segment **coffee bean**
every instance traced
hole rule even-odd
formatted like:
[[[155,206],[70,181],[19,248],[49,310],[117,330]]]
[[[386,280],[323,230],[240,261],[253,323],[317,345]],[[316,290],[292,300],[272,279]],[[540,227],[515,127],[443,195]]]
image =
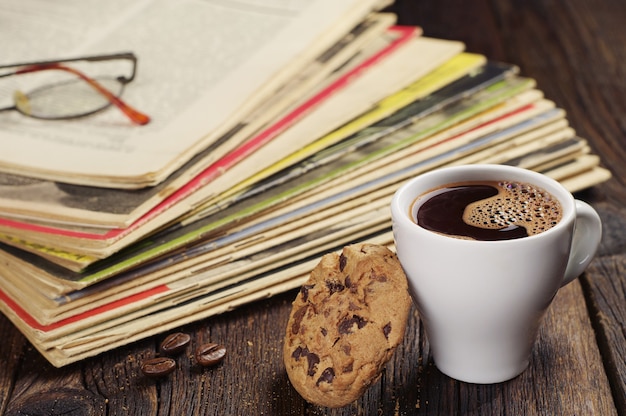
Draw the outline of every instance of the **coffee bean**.
[[[197,348],[195,356],[198,363],[202,366],[211,366],[216,364],[223,360],[226,354],[226,349],[223,345],[212,343],[208,343]]]
[[[168,335],[163,341],[160,346],[160,350],[162,354],[170,356],[177,355],[183,352],[190,342],[191,338],[188,334],[178,332]]]
[[[160,377],[164,376],[173,372],[176,367],[176,362],[172,358],[164,357],[154,357],[156,358],[151,358],[144,361],[141,366],[141,370],[146,376],[153,377]]]

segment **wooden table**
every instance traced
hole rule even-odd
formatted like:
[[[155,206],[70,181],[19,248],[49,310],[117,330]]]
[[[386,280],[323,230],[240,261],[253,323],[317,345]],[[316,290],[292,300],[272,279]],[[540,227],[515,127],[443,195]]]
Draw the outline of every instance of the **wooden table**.
[[[142,359],[153,355],[162,337],[158,336],[61,369],[52,368],[5,318],[0,316],[0,411],[7,414],[214,415],[346,415],[350,414],[379,415],[503,414],[510,415],[603,415],[626,414],[626,188],[626,5],[623,0],[528,0],[524,1],[398,0],[392,9],[399,13],[399,23],[421,25],[428,36],[465,41],[468,51],[481,53],[493,59],[520,65],[522,74],[536,79],[539,88],[567,112],[572,126],[585,138],[615,176],[611,180],[576,196],[592,203],[604,220],[604,237],[599,253],[584,276],[560,291],[546,317],[528,369],[514,380],[496,385],[474,385],[457,382],[441,374],[433,365],[417,314],[413,311],[404,341],[378,381],[360,400],[342,409],[331,410],[308,405],[290,386],[282,363],[281,344],[294,291],[243,307],[237,310],[184,328],[196,343],[212,340],[226,344],[229,354],[219,367],[201,371],[190,357],[179,358],[180,369],[159,383],[142,377],[139,368]]]

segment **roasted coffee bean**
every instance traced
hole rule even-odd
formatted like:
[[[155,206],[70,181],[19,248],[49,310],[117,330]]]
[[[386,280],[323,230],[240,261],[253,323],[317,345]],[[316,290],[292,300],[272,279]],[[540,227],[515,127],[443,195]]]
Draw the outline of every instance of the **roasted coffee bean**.
[[[183,352],[185,348],[189,345],[191,339],[190,335],[181,332],[177,332],[169,335],[163,341],[160,346],[160,350],[162,354],[166,355],[171,356],[177,355]]]
[[[174,359],[166,357],[154,357],[156,358],[151,358],[144,361],[141,366],[141,370],[146,376],[153,377],[161,377],[169,374],[173,372],[176,367],[176,363]]]
[[[226,348],[222,345],[214,343],[208,343],[197,348],[195,356],[198,363],[202,366],[211,366],[217,364],[225,358],[226,352]]]

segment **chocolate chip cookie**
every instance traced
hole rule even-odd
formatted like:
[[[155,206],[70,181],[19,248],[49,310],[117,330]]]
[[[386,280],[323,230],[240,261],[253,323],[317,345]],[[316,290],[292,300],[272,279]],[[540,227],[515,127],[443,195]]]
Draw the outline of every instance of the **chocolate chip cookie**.
[[[286,330],[283,352],[288,376],[295,389],[309,402],[326,407],[342,407],[354,401],[380,376],[382,370],[403,338],[411,302],[405,274],[395,254],[383,246],[363,243],[344,247],[341,254],[333,253],[323,256],[320,262],[312,271],[308,281],[303,285],[294,302]]]

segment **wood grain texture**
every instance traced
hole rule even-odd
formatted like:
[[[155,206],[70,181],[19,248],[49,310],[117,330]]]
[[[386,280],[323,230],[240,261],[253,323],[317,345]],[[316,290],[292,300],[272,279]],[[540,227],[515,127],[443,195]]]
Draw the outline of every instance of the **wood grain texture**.
[[[624,278],[626,274],[626,259],[622,256],[607,256],[594,261],[587,271],[587,277],[584,281],[588,293],[592,316],[596,323],[600,348],[604,356],[605,367],[609,369],[607,373],[613,387],[615,400],[619,409],[626,409],[626,282]],[[621,279],[615,278],[621,275]]]
[[[289,384],[282,362],[281,343],[295,290],[235,310],[179,329],[192,335],[191,348],[177,359],[178,369],[163,380],[148,379],[139,371],[142,360],[156,355],[163,334],[60,369],[52,368],[5,318],[0,315],[0,414],[141,415],[486,415],[603,415],[626,414],[626,186],[626,2],[615,0],[477,0],[470,2],[459,0],[416,1],[398,0],[391,10],[399,13],[399,23],[421,25],[426,36],[465,41],[468,51],[484,54],[492,59],[517,64],[523,75],[536,79],[539,88],[567,112],[570,123],[602,159],[602,164],[613,172],[612,180],[576,195],[598,209],[604,224],[604,237],[598,254],[583,277],[562,289],[546,314],[529,368],[514,380],[494,385],[476,385],[457,382],[440,373],[434,366],[417,312],[413,309],[404,341],[386,367],[380,380],[360,399],[345,408],[331,410],[306,404]],[[208,341],[223,343],[229,352],[224,362],[213,368],[200,368],[193,359],[193,347]]]

